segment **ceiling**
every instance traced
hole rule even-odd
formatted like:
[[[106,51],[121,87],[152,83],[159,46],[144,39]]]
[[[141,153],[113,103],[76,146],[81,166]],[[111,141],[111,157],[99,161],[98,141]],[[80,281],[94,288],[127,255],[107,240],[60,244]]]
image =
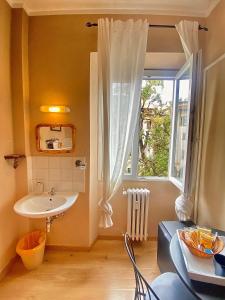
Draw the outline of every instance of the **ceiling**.
[[[203,17],[207,17],[220,0],[170,0],[7,0],[12,7],[23,7],[29,15],[40,15],[63,14],[95,14],[100,13],[107,14],[142,14],[173,15]]]

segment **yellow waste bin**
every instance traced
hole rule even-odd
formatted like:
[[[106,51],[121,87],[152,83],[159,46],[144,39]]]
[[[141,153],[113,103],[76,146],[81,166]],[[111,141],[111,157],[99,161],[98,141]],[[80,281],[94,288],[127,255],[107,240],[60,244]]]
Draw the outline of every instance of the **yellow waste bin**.
[[[16,247],[16,251],[17,253],[21,258],[25,267],[29,270],[31,270],[37,268],[43,261],[46,239],[46,233],[42,231],[38,230],[29,233],[19,240]]]

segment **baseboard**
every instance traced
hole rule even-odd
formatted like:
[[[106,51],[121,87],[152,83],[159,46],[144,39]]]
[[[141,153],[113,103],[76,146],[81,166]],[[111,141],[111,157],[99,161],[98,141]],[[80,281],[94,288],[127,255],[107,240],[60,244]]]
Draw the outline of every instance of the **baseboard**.
[[[124,239],[123,235],[119,236],[112,236],[108,235],[110,236],[103,235],[99,235],[97,239],[98,240],[124,240]],[[157,237],[148,237],[148,239],[146,240],[151,241],[157,241]]]
[[[46,245],[46,249],[48,250],[63,251],[82,251],[86,252],[90,251],[98,239],[97,237],[92,243],[90,246],[81,247],[77,246],[65,245]]]
[[[99,235],[97,238],[97,240],[123,240],[124,239],[123,235],[119,236],[114,236],[108,235],[110,236],[104,235]]]
[[[80,247],[76,246],[64,245],[46,245],[46,250],[61,251],[80,251],[89,252],[98,240],[123,240],[123,236],[98,236],[92,243],[90,246]]]
[[[90,246],[91,250],[92,248],[96,243],[98,239],[98,237],[96,237],[91,244]]]
[[[18,258],[17,254],[16,256],[11,259],[8,263],[0,272],[0,281],[9,273],[13,265],[14,265]]]

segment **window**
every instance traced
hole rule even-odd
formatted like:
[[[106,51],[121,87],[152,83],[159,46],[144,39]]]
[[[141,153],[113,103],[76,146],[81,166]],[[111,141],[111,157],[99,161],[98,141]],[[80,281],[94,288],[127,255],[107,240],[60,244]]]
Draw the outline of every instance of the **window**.
[[[129,155],[127,165],[126,174],[136,178],[139,177],[147,177],[151,176],[156,177],[168,177],[169,159],[169,153],[171,137],[172,102],[173,100],[174,80],[166,78],[157,78],[153,79],[150,77],[145,76],[142,81],[142,88],[140,102],[140,106],[139,123],[137,127],[133,149]]]
[[[194,98],[192,86],[193,67],[193,58],[191,58],[181,69],[176,76],[175,81],[175,92],[173,106],[173,131],[171,141],[170,173],[170,179],[180,190],[184,191],[189,166],[190,162],[190,153],[191,141],[192,125]]]
[[[191,142],[193,102],[192,79],[194,73],[193,68],[193,57],[182,68],[177,74],[174,71],[173,74],[169,73],[169,78],[164,76],[159,76],[159,73],[152,75],[150,71],[144,77],[142,81],[142,88],[140,100],[140,107],[139,120],[132,148],[129,154],[124,178],[131,179],[135,179],[148,177],[169,178],[180,190],[184,190],[185,183],[185,179],[187,175],[190,158],[190,147]]]

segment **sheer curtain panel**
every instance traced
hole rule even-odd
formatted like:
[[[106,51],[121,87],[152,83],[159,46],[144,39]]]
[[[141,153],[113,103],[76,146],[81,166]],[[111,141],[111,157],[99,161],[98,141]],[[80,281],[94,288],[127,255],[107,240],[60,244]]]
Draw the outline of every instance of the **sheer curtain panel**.
[[[202,61],[202,52],[199,48],[198,34],[199,30],[199,23],[195,21],[188,21],[184,20],[176,25],[176,29],[180,37],[184,51],[187,61],[193,54],[195,57],[195,77],[196,79],[193,88],[195,89],[194,93],[195,97],[190,101],[194,101],[193,131],[192,134],[193,137],[191,145],[191,155],[188,175],[185,179],[185,188],[183,193],[176,199],[175,204],[175,209],[177,216],[180,221],[186,221],[191,219],[193,210],[193,196],[196,183],[197,171],[197,160],[199,148],[199,135],[201,118],[200,115],[201,98],[200,85],[201,87],[202,67],[201,65]]]
[[[98,165],[102,166],[103,196],[99,204],[101,211],[99,226],[105,228],[113,226],[112,217],[112,208],[110,201],[115,192],[120,185],[124,168],[130,147],[134,134],[139,109],[141,85],[144,68],[144,63],[146,50],[148,31],[148,24],[146,20],[139,20],[135,21],[130,19],[126,21],[103,19],[99,19],[98,24],[98,48],[99,104],[99,151],[102,162]]]

